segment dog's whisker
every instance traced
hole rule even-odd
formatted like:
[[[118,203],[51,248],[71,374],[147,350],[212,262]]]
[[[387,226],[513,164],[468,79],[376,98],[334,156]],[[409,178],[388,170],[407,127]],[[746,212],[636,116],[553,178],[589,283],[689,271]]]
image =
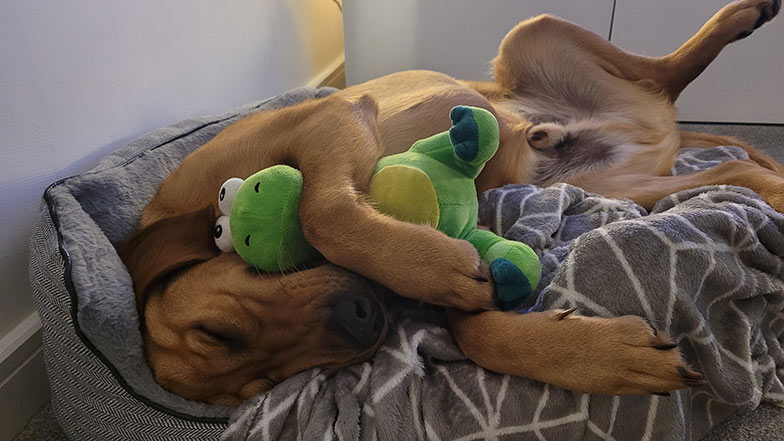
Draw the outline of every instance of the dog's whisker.
[[[277,281],[280,287],[280,294],[285,297],[289,298],[293,297],[292,296],[288,290],[285,283],[283,278],[278,278]]]

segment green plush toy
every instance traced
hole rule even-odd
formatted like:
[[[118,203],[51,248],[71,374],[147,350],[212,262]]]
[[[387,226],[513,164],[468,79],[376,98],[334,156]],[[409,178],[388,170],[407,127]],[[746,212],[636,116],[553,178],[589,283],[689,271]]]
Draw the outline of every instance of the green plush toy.
[[[214,234],[216,245],[224,252],[236,251],[242,259],[261,271],[268,272],[286,271],[294,268],[298,265],[316,258],[320,255],[306,240],[302,231],[298,213],[303,181],[301,171],[285,165],[278,165],[261,170],[244,180],[232,177],[223,184],[219,193],[219,207],[223,216],[219,217],[215,225]]]
[[[541,266],[538,258],[531,248],[519,242],[507,240],[489,231],[477,229],[478,204],[474,180],[499,147],[498,123],[491,113],[483,109],[457,105],[449,114],[453,124],[450,130],[416,142],[407,152],[382,158],[378,163],[370,184],[369,200],[379,211],[404,221],[432,226],[452,237],[467,240],[475,246],[483,260],[489,263],[499,305],[503,309],[514,308],[537,287],[541,274]],[[298,204],[302,186],[302,173],[290,167],[279,165],[262,170],[243,181],[237,178],[229,179],[220,190],[219,203],[223,216],[218,220],[215,230],[216,242],[223,251],[236,250],[245,261],[263,271],[284,271],[317,256],[317,252],[306,242],[299,223]]]

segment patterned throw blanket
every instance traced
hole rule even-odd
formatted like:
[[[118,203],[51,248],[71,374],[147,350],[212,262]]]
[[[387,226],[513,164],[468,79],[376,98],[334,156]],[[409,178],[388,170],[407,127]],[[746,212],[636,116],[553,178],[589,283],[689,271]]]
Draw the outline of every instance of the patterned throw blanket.
[[[642,315],[677,340],[687,361],[704,374],[709,384],[696,389],[678,391],[670,396],[601,396],[575,393],[534,381],[487,372],[465,359],[453,341],[438,309],[403,300],[392,308],[393,324],[389,338],[372,361],[335,371],[315,369],[300,374],[242,405],[233,415],[223,440],[319,439],[356,440],[446,440],[503,439],[526,440],[697,440],[732,414],[751,411],[763,400],[784,406],[784,233],[784,217],[771,209],[754,192],[740,187],[714,186],[680,192],[659,201],[651,213],[630,201],[603,198],[561,183],[546,189],[528,185],[508,186],[481,194],[480,221],[505,237],[527,243],[538,253],[544,266],[540,289],[524,309],[541,310],[576,306],[582,315]],[[672,174],[703,170],[725,160],[748,158],[740,148],[684,149]]]

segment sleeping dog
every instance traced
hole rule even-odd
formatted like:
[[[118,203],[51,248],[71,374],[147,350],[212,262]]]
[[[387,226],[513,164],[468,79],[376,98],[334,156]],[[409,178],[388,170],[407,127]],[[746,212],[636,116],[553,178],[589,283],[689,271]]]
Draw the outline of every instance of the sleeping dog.
[[[678,131],[673,103],[684,88],[705,69],[725,45],[746,36],[778,13],[780,0],[740,0],[725,6],[679,49],[663,58],[650,58],[626,53],[598,36],[571,23],[546,15],[524,21],[506,35],[493,62],[495,82],[468,82],[430,71],[407,71],[375,79],[323,98],[280,110],[260,112],[230,126],[187,157],[164,182],[143,213],[137,234],[120,248],[133,279],[149,364],[161,386],[186,398],[233,406],[298,372],[316,366],[339,367],[370,358],[385,339],[387,323],[379,296],[390,290],[395,294],[447,307],[450,329],[464,353],[477,364],[495,371],[531,378],[580,392],[612,394],[660,393],[700,383],[703,378],[684,364],[674,342],[638,316],[606,318],[580,316],[572,309],[520,314],[495,311],[494,285],[471,244],[448,237],[432,228],[398,221],[376,212],[365,200],[369,179],[379,157],[404,151],[416,140],[449,129],[449,109],[458,104],[489,109],[499,122],[500,148],[476,181],[478,192],[510,183],[550,184],[564,181],[607,196],[629,198],[648,208],[664,196],[680,190],[712,184],[744,185],[758,192],[775,210],[784,211],[784,168],[739,140]],[[304,179],[300,216],[305,236],[326,259],[287,274],[260,274],[234,254],[221,254],[212,240],[212,228],[218,213],[216,191],[229,176],[245,177],[277,163],[301,169]],[[709,170],[681,176],[667,176],[680,146],[711,146],[737,144],[749,152],[750,160],[726,162]]]

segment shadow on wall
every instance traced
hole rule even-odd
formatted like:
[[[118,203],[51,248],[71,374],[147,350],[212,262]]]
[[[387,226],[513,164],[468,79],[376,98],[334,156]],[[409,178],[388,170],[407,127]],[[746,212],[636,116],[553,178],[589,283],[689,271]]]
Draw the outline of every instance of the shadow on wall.
[[[340,12],[331,0],[279,1],[237,0],[229,3],[206,0],[137,1],[121,3],[96,0],[76,0],[72,2],[9,2],[0,15],[0,58],[3,62],[0,78],[0,231],[0,279],[5,283],[0,293],[0,338],[34,310],[27,275],[28,240],[44,188],[53,181],[86,170],[113,149],[146,132],[192,116],[214,114],[309,83],[324,69],[324,59],[333,60],[342,54],[342,22]]]
[[[3,253],[0,257],[0,280],[4,281],[3,296],[0,301],[0,337],[15,326],[20,321],[34,310],[32,296],[13,298],[9,294],[15,292],[24,292],[29,291],[28,261],[27,252],[33,225],[36,220],[43,192],[49,184],[65,177],[75,175],[91,168],[103,157],[117,148],[130,141],[133,137],[126,137],[98,149],[66,166],[54,169],[48,172],[19,179],[9,184],[4,183],[0,189],[0,204],[3,214],[2,224],[4,232],[0,241]]]
[[[302,61],[309,63],[310,71],[314,73],[317,78],[322,79],[329,75],[344,61],[344,44],[342,7],[338,0],[306,0],[302,2],[285,2],[291,23],[296,26],[300,53],[307,54],[307,60]]]

